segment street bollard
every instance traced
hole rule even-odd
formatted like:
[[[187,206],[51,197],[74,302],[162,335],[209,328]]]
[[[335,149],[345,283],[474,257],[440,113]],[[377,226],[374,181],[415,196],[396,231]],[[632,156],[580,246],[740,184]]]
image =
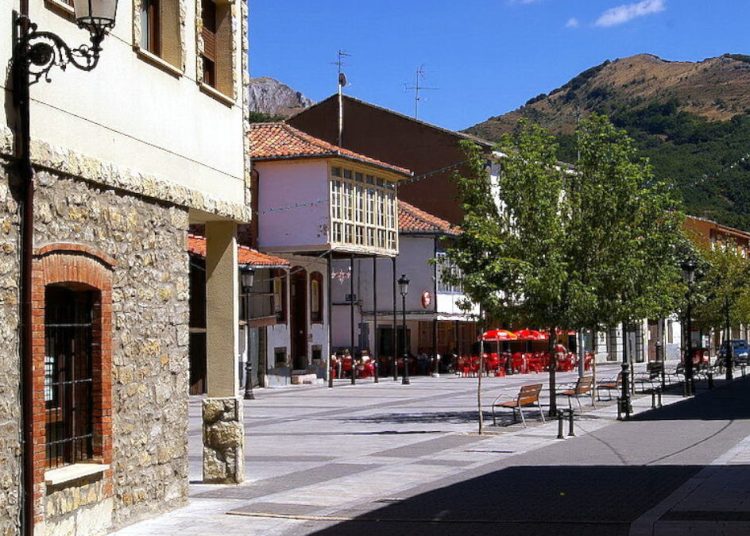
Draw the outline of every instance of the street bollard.
[[[558,413],[558,432],[557,439],[566,439],[564,438],[563,429],[563,412],[561,411],[559,412]]]
[[[656,393],[657,393],[656,389],[652,389],[651,391],[652,401],[651,407],[652,409],[656,409]]]
[[[741,368],[741,375],[744,377],[746,373],[746,365],[744,364],[742,364],[740,368]]]
[[[623,420],[622,415],[622,404],[621,399],[619,396],[617,399],[617,420],[619,421]]]
[[[569,430],[568,435],[569,437],[573,436],[574,437],[575,436],[574,429],[574,414],[573,410],[569,410],[568,412],[569,418]]]
[[[708,388],[713,390],[714,386],[713,372],[709,371],[707,374],[708,382]]]
[[[658,391],[658,407],[660,408],[663,406],[662,401],[662,391],[660,388]]]

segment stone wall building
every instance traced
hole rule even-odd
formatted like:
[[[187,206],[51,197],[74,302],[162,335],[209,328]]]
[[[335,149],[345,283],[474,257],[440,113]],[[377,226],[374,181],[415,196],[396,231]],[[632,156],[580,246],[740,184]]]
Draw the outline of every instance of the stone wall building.
[[[157,18],[140,0],[120,0],[115,28],[104,41],[99,65],[89,73],[72,68],[50,71],[51,83],[31,85],[31,159],[35,176],[33,238],[31,363],[22,363],[20,336],[21,232],[21,185],[13,157],[19,122],[11,90],[6,89],[0,124],[0,448],[0,534],[17,534],[32,525],[35,534],[100,534],[185,503],[188,485],[187,433],[189,313],[188,227],[192,224],[205,224],[207,237],[207,393],[221,400],[207,402],[209,420],[234,428],[232,451],[241,458],[242,430],[241,411],[214,411],[215,406],[235,407],[238,383],[235,363],[238,335],[236,225],[249,222],[250,169],[246,155],[247,65],[247,2],[215,3],[209,0],[164,0]],[[55,32],[73,47],[88,42],[88,33],[76,27],[69,4],[55,0],[29,0],[28,15],[42,30]],[[0,63],[8,66],[12,55],[12,11],[22,7],[16,0],[1,0]],[[228,463],[206,475],[206,480],[241,480]],[[21,389],[30,389],[33,411],[22,413]],[[32,456],[24,456],[23,429],[33,432]],[[24,462],[30,462],[33,489],[24,489]],[[21,383],[23,369],[33,365],[31,386]],[[33,518],[23,518],[24,503],[33,506]],[[207,447],[206,460],[217,460],[216,452]]]

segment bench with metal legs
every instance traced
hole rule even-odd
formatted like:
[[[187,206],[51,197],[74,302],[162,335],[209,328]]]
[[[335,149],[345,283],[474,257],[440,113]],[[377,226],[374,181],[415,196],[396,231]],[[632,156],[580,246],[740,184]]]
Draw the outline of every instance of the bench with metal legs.
[[[496,408],[502,408],[513,410],[514,423],[517,422],[516,411],[519,413],[524,427],[526,426],[525,417],[523,411],[523,407],[538,407],[541,416],[542,422],[545,422],[544,412],[539,399],[543,384],[537,384],[522,386],[516,398],[512,400],[507,400],[499,403],[499,399],[507,395],[502,394],[495,398],[492,404],[493,425],[496,425]]]
[[[579,378],[578,379],[572,388],[562,390],[558,394],[558,396],[564,396],[568,398],[569,409],[572,411],[572,399],[575,398],[581,410],[582,410],[582,405],[580,399],[581,396],[591,394],[593,387],[593,376],[587,375]]]

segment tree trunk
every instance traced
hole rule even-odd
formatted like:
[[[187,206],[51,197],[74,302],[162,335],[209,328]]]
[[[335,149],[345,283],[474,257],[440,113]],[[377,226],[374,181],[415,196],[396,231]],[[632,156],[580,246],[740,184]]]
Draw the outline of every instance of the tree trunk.
[[[483,369],[484,369],[484,342],[483,337],[480,340],[480,348],[479,365],[477,387],[478,420],[478,432],[481,436],[483,432],[483,422],[482,399],[481,393]]]
[[[596,365],[598,349],[598,335],[595,327],[591,328],[592,338],[592,355],[591,372],[593,381],[593,385],[596,386],[597,379],[596,374]],[[596,387],[591,391],[592,406],[595,405]]]
[[[555,327],[549,328],[548,349],[550,355],[549,368],[549,390],[550,394],[549,411],[550,417],[557,417],[556,396],[556,372],[557,360],[555,351],[556,335]]]

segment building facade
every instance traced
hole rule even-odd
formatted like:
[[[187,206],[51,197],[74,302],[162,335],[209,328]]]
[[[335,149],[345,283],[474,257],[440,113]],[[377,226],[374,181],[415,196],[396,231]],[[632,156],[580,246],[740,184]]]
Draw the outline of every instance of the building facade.
[[[281,123],[252,124],[250,135],[254,174],[257,187],[253,203],[257,216],[257,236],[252,238],[259,250],[287,259],[291,267],[287,275],[279,274],[274,280],[274,293],[280,296],[277,307],[278,321],[267,332],[267,385],[282,385],[292,381],[295,375],[315,374],[321,380],[326,374],[326,362],[331,352],[332,286],[339,276],[333,267],[341,258],[351,265],[355,258],[392,257],[399,253],[396,184],[411,174],[408,170],[336,146]],[[355,303],[349,303],[350,315]]]
[[[415,356],[446,356],[452,353],[468,354],[477,336],[477,316],[479,311],[477,306],[461,307],[467,300],[460,287],[453,280],[461,277],[445,259],[445,249],[460,231],[457,227],[406,202],[398,200],[399,254],[392,259],[356,259],[352,273],[355,306],[354,325],[356,336],[355,354],[367,350],[370,354],[389,359],[402,354],[405,335],[407,352]],[[333,344],[335,348],[349,347],[351,343],[350,286],[348,280],[332,283],[333,313]],[[403,274],[410,280],[405,309],[406,332],[403,325],[402,297],[393,283]],[[334,261],[334,273],[347,273],[349,261]],[[389,372],[381,369],[382,375]]]
[[[455,225],[460,224],[463,215],[458,198],[458,190],[452,178],[454,173],[464,171],[466,157],[459,142],[468,141],[476,143],[489,154],[493,144],[476,137],[442,128],[349,96],[343,96],[342,101],[343,128],[341,133],[342,147],[411,170],[414,174],[413,180],[402,183],[399,187],[399,198],[413,205]],[[334,95],[292,116],[287,122],[292,126],[330,143],[337,143],[339,114],[338,96]]]
[[[119,1],[116,25],[104,42],[99,63],[93,71],[51,69],[51,82],[31,85],[31,158],[35,179],[33,229],[21,229],[22,188],[13,157],[19,122],[10,88],[6,88],[0,135],[0,356],[0,534],[15,534],[33,524],[35,534],[99,534],[186,503],[188,486],[187,419],[189,315],[189,268],[186,244],[189,224],[206,224],[208,237],[209,292],[208,337],[209,368],[218,371],[209,382],[209,395],[236,398],[236,374],[220,372],[234,363],[238,337],[236,323],[222,322],[237,315],[236,302],[219,298],[225,289],[236,290],[235,231],[237,223],[250,221],[246,131],[247,5],[243,2],[229,4],[190,0],[153,2]],[[30,0],[27,14],[42,30],[55,32],[73,47],[87,42],[90,35],[76,26],[70,2]],[[31,363],[22,361],[19,349],[21,232],[33,232]],[[23,7],[14,0],[2,0],[0,61],[7,66],[12,57],[13,11]],[[20,389],[31,394],[32,411],[21,412]],[[21,382],[23,369],[34,375],[31,385]],[[33,436],[33,443],[20,443],[24,430]],[[30,475],[33,486],[24,486],[23,474]]]

